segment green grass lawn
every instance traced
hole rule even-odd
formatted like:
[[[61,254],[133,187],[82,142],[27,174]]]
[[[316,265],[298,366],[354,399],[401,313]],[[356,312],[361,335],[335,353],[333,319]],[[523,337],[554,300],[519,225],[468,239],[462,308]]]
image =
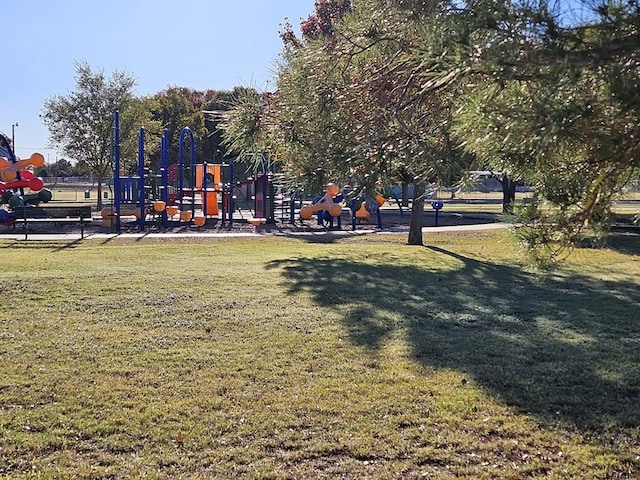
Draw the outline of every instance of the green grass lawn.
[[[238,478],[619,479],[640,478],[640,247],[637,236],[615,236],[606,250],[578,250],[554,272],[544,274],[529,268],[506,232],[425,235],[426,248],[405,246],[406,235],[368,236],[323,242],[273,237],[213,240],[100,240],[66,243],[0,241],[0,478],[68,479],[77,478]]]

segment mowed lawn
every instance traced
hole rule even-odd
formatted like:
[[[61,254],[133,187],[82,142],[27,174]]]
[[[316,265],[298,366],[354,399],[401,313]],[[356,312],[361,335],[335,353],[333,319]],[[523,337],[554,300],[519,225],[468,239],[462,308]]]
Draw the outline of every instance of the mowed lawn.
[[[468,479],[640,479],[640,246],[638,236],[614,236],[606,250],[577,250],[558,269],[544,274],[529,266],[506,231],[425,234],[426,247],[408,247],[405,235],[293,239],[279,237],[203,240],[95,240],[78,242],[0,241],[0,478],[85,479],[275,478]]]

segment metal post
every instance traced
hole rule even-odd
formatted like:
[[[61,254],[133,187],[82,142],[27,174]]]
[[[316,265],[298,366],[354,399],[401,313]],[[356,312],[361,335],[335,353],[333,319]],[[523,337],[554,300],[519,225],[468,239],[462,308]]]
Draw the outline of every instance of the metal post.
[[[168,140],[169,133],[167,128],[163,131],[161,154],[161,200],[165,202],[165,208],[162,213],[162,224],[163,228],[168,228],[168,220],[166,212],[166,206],[168,202],[168,166],[169,158],[168,160],[169,138]]]
[[[356,230],[357,218],[358,205],[359,203],[358,199],[352,199],[350,207],[351,207],[352,219],[352,230],[354,231]]]
[[[268,219],[267,218],[267,198],[268,194],[267,189],[268,189],[267,174],[268,173],[264,172],[261,180],[262,180],[263,197],[262,210],[262,218]]]
[[[15,147],[15,127],[18,127],[19,125],[17,121],[16,123],[12,124],[12,148],[15,155],[16,150]]]
[[[120,173],[120,128],[119,111],[114,111],[114,129],[115,155],[114,178],[115,208],[115,228],[117,234],[121,233],[120,204],[121,196]]]
[[[295,207],[296,197],[297,193],[293,192],[292,193],[290,197],[290,224],[294,224],[295,222]]]
[[[203,170],[202,181],[201,189],[203,193],[202,204],[203,213],[205,217],[205,222],[206,224],[207,210],[207,196],[208,198],[207,189],[207,182],[206,178],[207,172],[207,162],[205,161],[202,165]]]
[[[145,159],[145,151],[144,147],[145,143],[145,131],[144,127],[141,127],[139,132],[138,153],[138,175],[139,179],[138,190],[138,196],[140,207],[139,230],[144,232],[145,228],[146,219],[145,190],[145,173],[144,169]]]
[[[230,163],[229,166],[229,210],[228,214],[229,222],[229,226],[231,227],[233,223],[234,203],[234,198],[233,194],[234,188],[234,178],[233,163]]]
[[[195,213],[195,166],[196,162],[195,147],[195,142],[193,133],[189,127],[184,127],[181,131],[179,139],[179,172],[180,176],[179,181],[179,188],[181,199],[183,195],[183,170],[184,156],[183,152],[184,148],[184,138],[187,133],[190,137],[191,164],[190,179],[192,194],[192,205],[191,203],[192,218]],[[182,201],[181,203],[181,211],[182,209]]]

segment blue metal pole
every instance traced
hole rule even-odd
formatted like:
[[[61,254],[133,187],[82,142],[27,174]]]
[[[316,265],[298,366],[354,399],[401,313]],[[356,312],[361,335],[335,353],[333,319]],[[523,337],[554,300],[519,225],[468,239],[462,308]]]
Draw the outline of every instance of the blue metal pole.
[[[178,161],[178,195],[180,199],[180,211],[184,211],[184,194],[183,190],[184,186],[184,170],[183,147],[183,137],[182,130],[179,136]]]
[[[195,147],[195,142],[193,134],[189,127],[184,127],[181,131],[179,139],[179,171],[180,175],[179,182],[179,188],[181,197],[182,197],[183,185],[183,176],[184,154],[184,138],[187,133],[190,137],[191,160],[190,164],[191,168],[190,175],[190,184],[192,192],[192,203],[191,205],[192,217],[195,212],[195,166],[196,162]],[[182,200],[181,202],[181,210],[182,208]]]
[[[262,180],[263,195],[262,212],[262,218],[267,218],[267,198],[268,194],[267,191],[268,187],[267,178],[267,174],[266,171],[263,175]]]
[[[207,182],[206,178],[207,172],[207,162],[205,161],[202,166],[203,170],[202,182],[201,189],[203,197],[202,200],[202,207],[205,218],[206,220],[207,204]]]
[[[161,185],[162,190],[161,193],[161,200],[164,201],[166,206],[168,202],[168,165],[169,159],[168,148],[169,142],[168,137],[169,133],[167,128],[163,131],[161,154]],[[168,228],[168,220],[165,208],[162,213],[162,224],[164,228]]]
[[[145,151],[144,147],[145,143],[145,131],[144,127],[141,127],[139,132],[138,153],[138,175],[139,179],[138,190],[138,197],[140,205],[139,230],[144,231],[146,226],[145,183],[145,173],[144,169],[145,159]]]
[[[221,161],[220,166],[220,180],[219,189],[221,193],[221,223],[223,226],[227,219],[227,209],[228,211],[227,200],[228,190],[226,184],[225,178],[224,171],[225,164]]]
[[[190,168],[190,180],[193,187],[195,188],[196,174],[195,172],[196,162],[195,141],[193,133],[189,127],[184,127],[190,138],[190,153],[191,157]],[[192,209],[192,219],[195,214],[195,189],[193,194]],[[206,170],[204,173],[206,174]]]
[[[229,165],[229,205],[229,211],[228,215],[230,228],[233,222],[234,202],[233,192],[234,190],[234,174],[233,161]]]
[[[295,210],[296,194],[298,193],[292,193],[290,199],[290,223],[293,224],[295,223]]]
[[[119,111],[115,110],[114,114],[115,136],[114,134],[115,150],[114,182],[115,202],[115,227],[116,233],[121,233],[120,204],[121,195],[120,172],[120,128]]]
[[[352,217],[352,230],[355,231],[356,229],[357,219],[357,215],[356,213],[358,209],[358,199],[353,199],[350,204],[351,211]]]

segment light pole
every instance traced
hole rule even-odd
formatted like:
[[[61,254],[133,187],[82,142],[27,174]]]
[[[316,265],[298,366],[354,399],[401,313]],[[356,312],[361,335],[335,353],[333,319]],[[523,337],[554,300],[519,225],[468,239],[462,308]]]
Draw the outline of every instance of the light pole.
[[[15,142],[15,127],[18,127],[19,125],[17,121],[16,123],[12,124],[12,148],[15,156],[16,153]]]

